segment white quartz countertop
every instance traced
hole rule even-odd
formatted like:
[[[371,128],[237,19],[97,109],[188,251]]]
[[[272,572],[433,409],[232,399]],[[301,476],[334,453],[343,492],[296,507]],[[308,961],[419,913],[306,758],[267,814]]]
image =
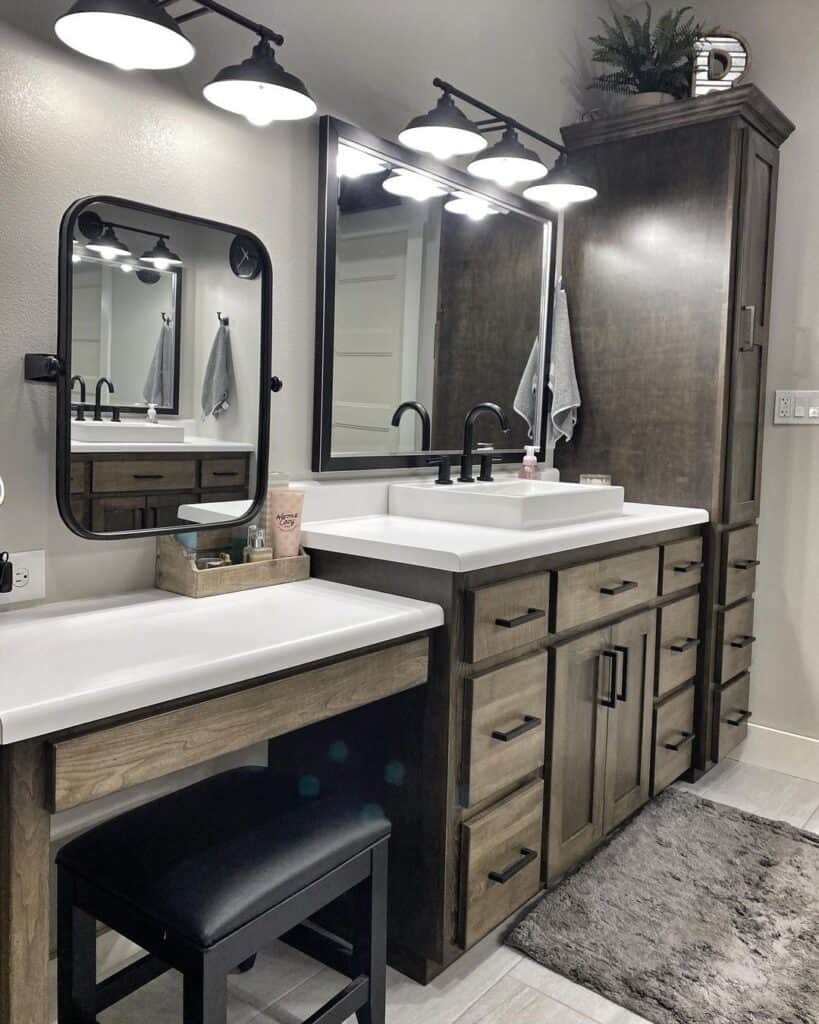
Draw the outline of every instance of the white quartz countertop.
[[[255,452],[255,445],[250,443],[225,441],[213,438],[190,436],[181,442],[167,443],[162,442],[152,443],[142,441],[136,442],[112,442],[71,440],[71,450],[74,454],[97,453],[147,453],[160,455],[164,453],[225,452]]]
[[[459,573],[620,540],[628,539],[708,522],[708,513],[701,509],[625,503],[623,515],[594,521],[570,524],[539,530],[511,530],[389,515],[374,515],[305,524],[301,542],[307,548],[361,556]]]
[[[0,692],[0,743],[11,743],[300,666],[441,626],[444,612],[437,605],[314,579],[197,600],[153,589],[109,599],[74,601],[0,615],[0,660],[5,667]]]

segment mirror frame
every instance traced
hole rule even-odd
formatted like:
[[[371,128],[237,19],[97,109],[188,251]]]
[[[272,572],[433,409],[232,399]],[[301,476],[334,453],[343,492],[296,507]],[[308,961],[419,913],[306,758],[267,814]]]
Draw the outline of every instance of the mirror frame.
[[[237,527],[250,523],[261,512],[267,493],[269,463],[272,345],[272,265],[267,247],[254,233],[243,228],[110,195],[93,195],[76,200],[65,212],[60,223],[58,259],[58,322],[57,355],[63,369],[57,378],[56,467],[56,496],[61,519],[71,531],[84,539],[106,541],[155,537],[165,535]],[[211,525],[194,524],[169,527],[153,527],[142,530],[96,533],[85,528],[75,519],[71,506],[70,482],[71,470],[71,386],[71,338],[73,287],[72,243],[77,219],[86,207],[95,203],[113,204],[147,215],[162,216],[200,227],[221,231],[229,235],[246,235],[257,244],[262,255],[261,281],[259,415],[256,455],[256,487],[253,502],[245,515],[230,522]]]
[[[436,453],[460,457],[461,449],[382,454],[332,454],[332,418],[334,351],[335,291],[339,181],[336,157],[339,141],[344,140],[368,150],[394,164],[423,171],[447,184],[450,188],[485,196],[493,202],[551,227],[549,242],[544,248],[545,310],[541,320],[544,324],[544,367],[549,366],[554,307],[558,222],[557,213],[528,201],[516,194],[479,180],[464,172],[331,116],[320,118],[315,354],[312,471],[319,473],[358,470],[363,471],[425,467]],[[544,387],[541,414],[540,460],[545,456],[545,419],[548,412],[548,388]],[[504,463],[520,462],[522,449],[496,450],[497,461]]]

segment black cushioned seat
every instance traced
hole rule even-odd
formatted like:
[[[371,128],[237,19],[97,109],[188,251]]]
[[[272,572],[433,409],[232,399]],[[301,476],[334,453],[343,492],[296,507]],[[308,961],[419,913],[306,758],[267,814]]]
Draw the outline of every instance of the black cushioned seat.
[[[161,926],[200,946],[209,946],[389,835],[391,825],[378,808],[332,793],[306,797],[299,794],[297,781],[262,767],[244,767],[207,779],[109,820],[61,848],[57,863],[138,910]]]

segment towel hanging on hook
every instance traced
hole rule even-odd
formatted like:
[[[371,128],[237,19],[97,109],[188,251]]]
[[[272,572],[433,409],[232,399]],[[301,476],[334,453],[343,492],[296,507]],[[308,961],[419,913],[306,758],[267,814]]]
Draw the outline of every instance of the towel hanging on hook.
[[[169,313],[161,312],[161,317],[165,326],[171,326],[172,322],[172,319]]]
[[[228,315],[223,317],[221,312],[217,311],[217,317],[221,326],[230,326],[230,319]]]

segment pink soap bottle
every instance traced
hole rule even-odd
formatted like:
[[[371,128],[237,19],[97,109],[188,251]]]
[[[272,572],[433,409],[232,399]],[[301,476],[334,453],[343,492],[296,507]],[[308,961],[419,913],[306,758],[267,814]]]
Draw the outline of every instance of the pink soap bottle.
[[[536,446],[526,446],[525,453],[518,475],[519,479],[530,480],[540,480],[540,468],[536,456]]]

